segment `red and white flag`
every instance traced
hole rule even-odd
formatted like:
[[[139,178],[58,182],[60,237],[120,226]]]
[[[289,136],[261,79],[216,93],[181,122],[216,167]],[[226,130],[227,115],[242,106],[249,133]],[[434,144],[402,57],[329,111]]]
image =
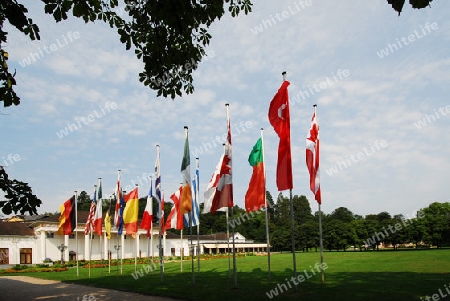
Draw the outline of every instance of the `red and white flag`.
[[[170,196],[170,199],[173,201],[174,205],[172,208],[166,221],[164,229],[167,230],[173,228],[178,230],[182,230],[184,226],[183,220],[183,216],[180,212],[180,196],[182,192],[182,187],[180,187],[177,191]]]
[[[150,235],[150,231],[152,227],[153,213],[153,203],[152,184],[152,180],[151,178],[150,186],[149,195],[148,193],[146,207],[145,207],[140,227],[142,229],[147,230],[147,237],[151,236]]]
[[[233,196],[232,173],[232,148],[231,135],[230,120],[228,112],[228,105],[227,108],[227,139],[225,143],[223,159],[222,160],[220,170],[219,177],[214,195],[212,200],[210,212],[215,213],[219,209],[225,207],[233,207]]]
[[[99,187],[97,193],[97,203],[94,218],[94,232],[98,233],[97,234],[97,235],[102,236],[102,192],[101,179],[99,179]]]
[[[88,217],[85,226],[85,235],[91,234],[93,232],[94,226],[94,219],[96,207],[96,196],[97,192],[95,188],[93,199],[91,203],[91,204]]]
[[[321,204],[320,178],[319,159],[319,128],[316,117],[316,112],[314,112],[311,122],[311,127],[306,140],[306,164],[309,171],[310,177],[310,190],[314,193],[316,201]]]
[[[268,118],[275,131],[280,138],[278,150],[277,173],[276,180],[278,191],[293,189],[292,166],[291,146],[290,139],[290,115],[288,93],[287,87],[291,84],[286,80],[285,80],[274,97],[270,104],[268,115]]]

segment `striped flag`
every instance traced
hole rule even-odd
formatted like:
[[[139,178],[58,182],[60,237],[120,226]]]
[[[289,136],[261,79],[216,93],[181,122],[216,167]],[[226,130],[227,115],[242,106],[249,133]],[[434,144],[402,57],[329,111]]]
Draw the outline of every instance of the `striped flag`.
[[[199,195],[199,167],[197,163],[195,175],[192,181],[192,185],[194,192],[194,197],[192,203],[192,226],[196,226],[200,224],[199,217],[200,219],[199,203],[198,205]],[[184,220],[185,226],[189,226],[189,214],[185,214],[184,216]]]
[[[75,215],[76,211],[76,207],[75,209],[76,203],[75,196],[72,196],[72,197],[62,204],[59,208],[60,213],[59,224],[57,234],[65,235],[69,235],[72,234],[76,226],[76,217]]]
[[[118,231],[118,235],[122,235],[123,227],[123,213],[125,206],[125,202],[123,198],[123,195],[120,184],[120,169],[118,172],[118,180],[117,182],[115,194],[116,198],[115,215],[114,220],[114,225],[117,229]]]
[[[152,227],[153,211],[153,201],[152,184],[152,180],[151,178],[150,189],[147,197],[147,201],[146,206],[144,210],[143,217],[140,226],[141,229],[147,230],[147,237],[151,236],[150,235],[150,231]]]
[[[321,204],[320,178],[319,159],[319,128],[318,123],[316,117],[316,112],[314,112],[311,122],[311,127],[306,140],[306,164],[309,171],[310,177],[310,190],[314,193],[316,201]]]
[[[192,192],[191,187],[190,164],[190,155],[189,150],[188,133],[188,129],[185,125],[185,135],[186,137],[184,147],[184,152],[181,166],[182,180],[182,189],[180,199],[179,213],[183,216],[184,214],[189,213],[192,209]]]
[[[91,201],[91,204],[88,217],[86,222],[84,234],[87,235],[93,232],[94,226],[94,219],[96,207],[96,200],[97,192],[95,187],[92,203]]]
[[[102,208],[102,193],[101,178],[99,178],[99,186],[97,194],[97,203],[94,218],[94,232],[96,232],[100,237],[102,234],[102,213],[103,215]]]
[[[124,198],[126,205],[123,212],[123,222],[126,230],[126,234],[129,235],[136,234],[138,226],[137,227],[138,217],[138,187],[137,187],[123,197]]]
[[[262,140],[260,137],[257,142],[254,146],[249,156],[248,161],[253,168],[253,172],[250,180],[247,192],[245,196],[245,203],[246,211],[249,212],[260,210],[262,208],[266,207],[265,191],[265,176],[263,154],[263,149]]]

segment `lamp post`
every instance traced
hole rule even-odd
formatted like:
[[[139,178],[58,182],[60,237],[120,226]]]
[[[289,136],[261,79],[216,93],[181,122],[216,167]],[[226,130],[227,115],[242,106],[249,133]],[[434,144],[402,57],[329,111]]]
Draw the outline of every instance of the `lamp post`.
[[[116,266],[117,276],[116,276],[118,279],[118,274],[119,258],[119,251],[121,246],[119,245],[114,245],[114,247],[117,252],[117,268]]]
[[[56,247],[60,250],[61,254],[61,264],[64,264],[64,252],[67,248],[68,247],[63,244],[60,245]]]

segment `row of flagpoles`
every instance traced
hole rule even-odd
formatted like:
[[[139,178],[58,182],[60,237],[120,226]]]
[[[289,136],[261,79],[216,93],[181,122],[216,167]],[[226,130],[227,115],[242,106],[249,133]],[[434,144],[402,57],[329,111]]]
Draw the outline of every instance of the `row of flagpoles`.
[[[165,230],[172,228],[182,231],[185,225],[190,228],[190,248],[192,271],[192,282],[195,284],[192,233],[192,226],[197,226],[197,249],[198,271],[200,271],[199,227],[200,221],[199,200],[199,159],[196,157],[196,167],[195,176],[191,179],[190,166],[190,157],[188,135],[188,127],[185,125],[185,142],[181,167],[182,183],[178,190],[170,196],[173,205],[169,215],[164,222],[164,197],[161,187],[160,156],[160,146],[156,145],[155,180],[155,196],[152,190],[153,183],[151,178],[150,189],[140,228],[146,230],[149,241],[149,248],[153,249],[153,235],[150,235],[153,217],[153,198],[158,203],[159,235],[159,249],[160,277],[162,283],[164,266],[162,240]],[[286,79],[286,73],[283,71],[283,81],[281,86],[270,103],[268,115],[268,119],[279,137],[279,141],[276,180],[278,191],[290,190],[291,243],[292,247],[294,277],[297,277],[294,235],[294,215],[292,199],[293,180],[292,173],[292,162],[290,136],[290,116],[288,92],[287,88],[290,84]],[[232,147],[229,108],[226,103],[227,133],[227,138],[224,144],[224,152],[220,159],[204,193],[204,205],[202,213],[214,213],[218,211],[225,211],[227,215],[227,238],[229,242],[228,227],[228,211],[233,215]],[[257,211],[269,207],[266,198],[266,179],[264,157],[263,129],[261,129],[261,135],[250,153],[248,160],[253,169],[247,192],[245,196],[245,207],[247,212]],[[119,169],[117,183],[115,191],[115,205],[114,226],[117,231],[118,237],[122,236],[124,226],[126,235],[136,235],[138,227],[138,187],[125,195],[120,187],[121,177]],[[319,206],[319,222],[321,262],[323,267],[323,247],[322,240],[320,180],[319,161],[319,129],[317,119],[316,105],[314,105],[314,112],[311,122],[311,127],[306,140],[306,162],[310,175],[310,187]],[[85,235],[95,232],[102,237],[102,197],[101,178],[99,178],[99,186],[94,188],[94,195],[85,229]],[[60,208],[60,215],[59,234],[71,234],[76,224],[76,196],[66,201]],[[236,260],[234,234],[234,227],[232,227],[232,236],[233,272],[234,286],[237,287]],[[270,278],[270,248],[267,209],[266,214],[266,234],[268,257],[268,270]],[[110,239],[111,224],[108,210],[105,217],[106,238]],[[324,281],[324,274],[322,269],[322,281]]]

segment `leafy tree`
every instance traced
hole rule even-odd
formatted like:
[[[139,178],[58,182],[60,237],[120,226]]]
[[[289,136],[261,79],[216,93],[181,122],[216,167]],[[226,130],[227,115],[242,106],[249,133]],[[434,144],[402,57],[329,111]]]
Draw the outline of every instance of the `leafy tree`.
[[[349,223],[354,220],[354,216],[352,212],[346,208],[344,207],[340,207],[336,209],[330,214],[329,219],[336,219],[341,221],[345,223]]]
[[[413,8],[417,9],[421,9],[426,7],[430,5],[430,3],[434,0],[411,0],[409,1],[412,7]],[[398,14],[399,16],[403,8],[405,1],[406,0],[387,0],[388,4],[391,4],[394,10],[398,12]]]
[[[80,211],[88,211],[90,210],[90,206],[92,201],[91,198],[85,190],[81,191],[77,198],[77,210]]]
[[[442,241],[444,233],[450,231],[450,223],[449,225],[450,217],[450,203],[442,203],[434,202],[427,207],[422,210],[424,215],[424,220],[425,226],[428,231],[429,236],[426,242],[431,245],[437,246],[439,249],[442,245]]]
[[[37,214],[37,207],[41,206],[42,202],[37,196],[33,194],[32,189],[27,185],[29,184],[16,180],[10,180],[7,174],[2,165],[0,168],[0,188],[4,193],[5,200],[0,201],[0,207],[5,215],[9,215],[14,212],[15,214],[19,211],[22,215],[27,211],[30,215]]]
[[[210,44],[211,35],[207,32],[213,22],[220,19],[225,13],[226,8],[234,18],[242,11],[247,14],[251,11],[252,3],[248,0],[203,1],[151,0],[124,0],[127,16],[123,18],[115,11],[119,4],[118,0],[43,0],[45,13],[50,14],[56,22],[66,20],[71,13],[75,17],[82,18],[86,23],[90,22],[103,21],[117,31],[120,40],[128,51],[133,48],[136,55],[144,64],[144,69],[139,75],[139,80],[146,86],[157,91],[157,96],[172,97],[181,96],[183,91],[188,94],[194,91],[192,74],[203,57],[207,55],[205,48]],[[28,36],[32,40],[40,39],[39,28],[29,16],[28,9],[16,0],[5,0],[0,2],[0,43],[7,43],[7,32],[2,30],[3,25],[6,20],[18,30]],[[0,46],[0,101],[4,101],[4,106],[17,105],[21,102],[14,90],[15,80],[15,71],[12,75],[6,63],[8,55]]]

